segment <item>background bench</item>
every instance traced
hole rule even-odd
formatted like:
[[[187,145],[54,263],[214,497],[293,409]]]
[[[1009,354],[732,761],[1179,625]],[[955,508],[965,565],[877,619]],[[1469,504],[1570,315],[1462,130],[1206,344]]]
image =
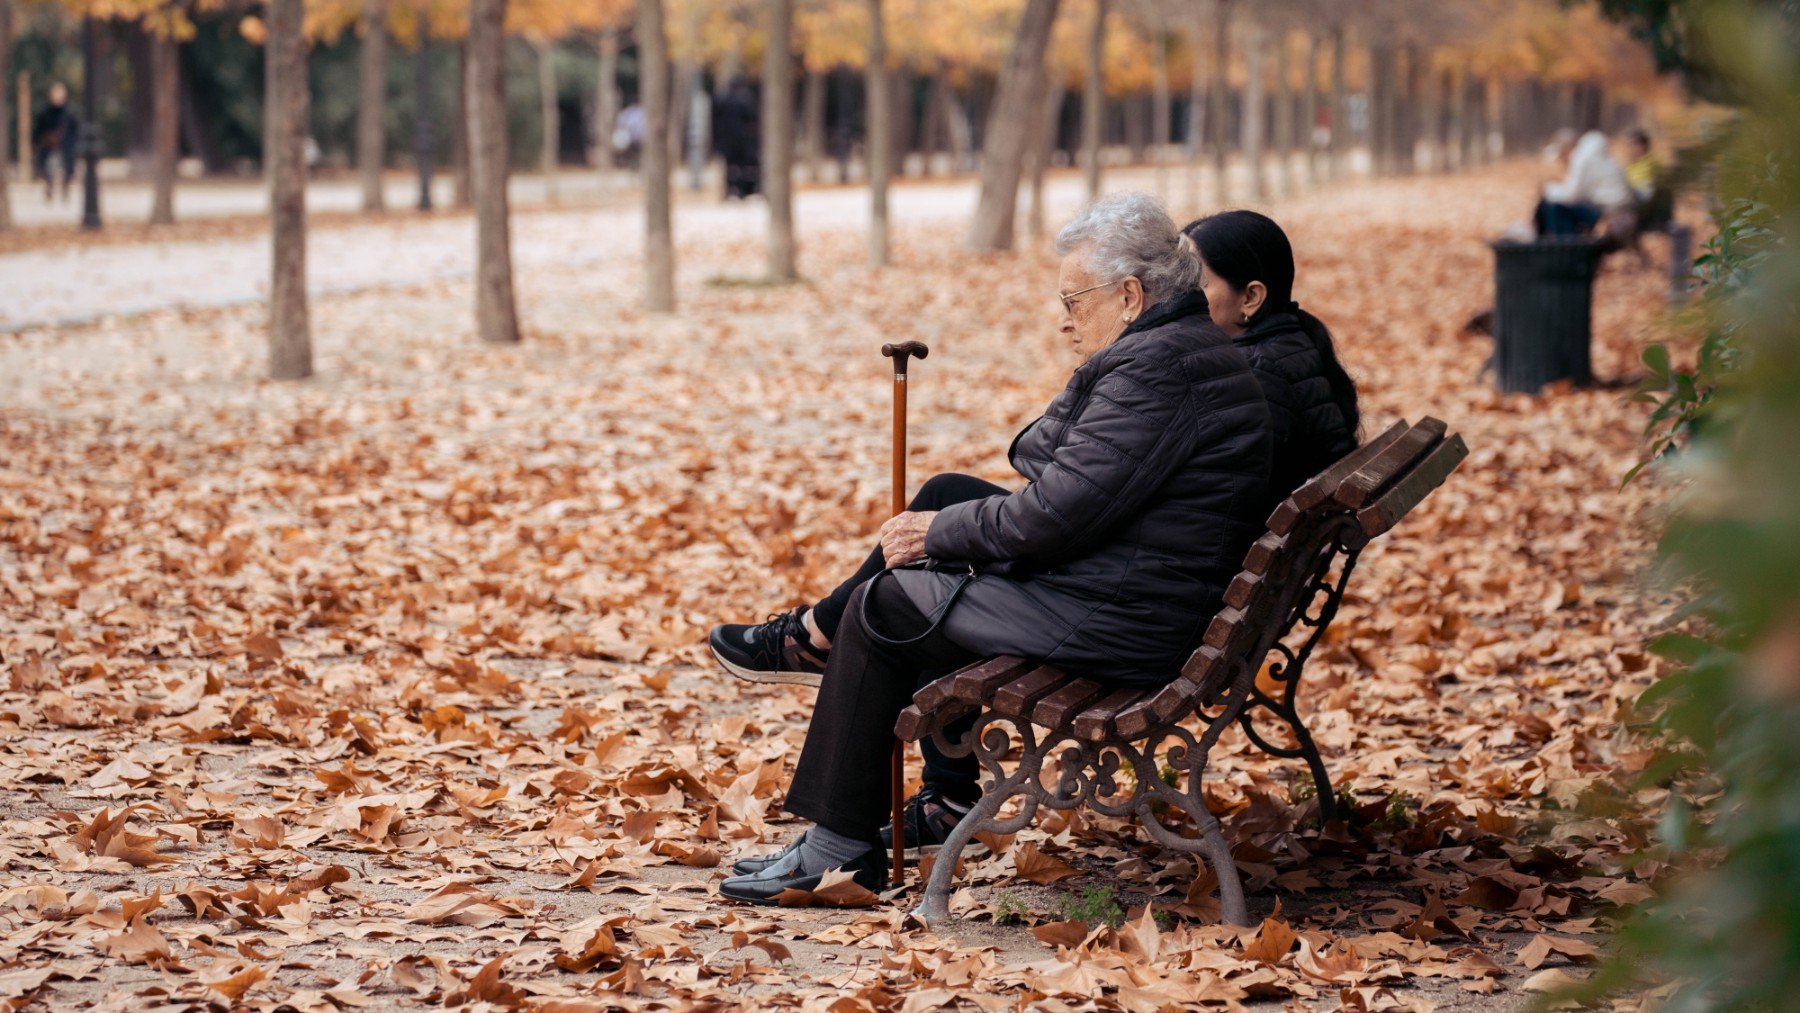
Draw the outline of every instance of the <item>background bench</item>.
[[[1083,805],[1110,816],[1136,817],[1158,844],[1207,857],[1217,877],[1223,918],[1239,925],[1248,923],[1240,880],[1218,821],[1205,805],[1201,784],[1210,749],[1226,728],[1237,722],[1256,746],[1277,757],[1305,759],[1311,772],[1323,821],[1338,818],[1338,806],[1326,767],[1295,706],[1305,663],[1335,615],[1358,555],[1371,540],[1389,530],[1444,480],[1468,454],[1464,443],[1435,418],[1414,425],[1399,421],[1294,492],[1274,510],[1199,646],[1174,680],[1161,687],[1119,688],[1017,657],[999,656],[959,670],[922,688],[897,722],[896,735],[911,742],[930,734],[949,756],[975,755],[989,775],[982,797],[955,829],[936,858],[917,917],[930,926],[948,918],[948,901],[959,854],[980,830],[1009,835],[1028,826],[1042,806],[1064,810]],[[1287,728],[1294,744],[1277,744],[1265,734],[1269,720]],[[1184,813],[1199,835],[1192,838],[1163,822]],[[945,726],[972,714],[975,722],[963,736],[949,735]],[[1059,750],[1054,783],[1045,783],[1045,760]],[[1018,738],[1023,746],[1010,773],[1004,763]],[[1002,818],[1000,811],[1013,798],[1023,799],[1019,811]],[[1182,775],[1173,786],[1159,775],[1166,765]]]

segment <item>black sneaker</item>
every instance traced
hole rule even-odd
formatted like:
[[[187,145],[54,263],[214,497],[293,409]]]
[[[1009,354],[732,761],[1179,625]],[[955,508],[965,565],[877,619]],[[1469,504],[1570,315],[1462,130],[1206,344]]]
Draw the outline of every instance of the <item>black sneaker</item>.
[[[710,651],[721,666],[738,677],[751,682],[800,685],[818,688],[829,654],[814,647],[801,620],[804,605],[786,612],[774,614],[762,624],[726,624],[713,627],[709,636]]]
[[[789,844],[778,851],[763,855],[741,858],[732,864],[732,871],[735,876],[752,875],[760,872],[784,858],[802,844],[806,836],[804,831]]]
[[[970,809],[971,805],[951,800],[934,785],[925,784],[920,791],[908,799],[903,806],[905,858],[916,861],[922,854],[934,854],[946,842],[950,834]],[[893,843],[892,822],[881,828],[880,838],[884,851],[891,854]]]
[[[807,891],[816,890],[823,878],[823,873],[813,875],[797,871],[789,875],[764,878],[757,874],[742,875],[724,880],[719,886],[719,894],[726,899],[745,903],[769,905],[778,903],[775,898],[785,890],[794,889]],[[872,846],[861,855],[839,868],[852,874],[855,883],[874,893],[885,889],[888,872],[887,858],[880,848]]]

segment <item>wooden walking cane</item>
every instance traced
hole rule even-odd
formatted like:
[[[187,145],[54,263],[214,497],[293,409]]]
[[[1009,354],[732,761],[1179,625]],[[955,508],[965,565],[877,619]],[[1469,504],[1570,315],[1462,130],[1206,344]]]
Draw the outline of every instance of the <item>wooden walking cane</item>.
[[[922,360],[928,356],[929,349],[923,342],[908,341],[897,344],[883,344],[881,351],[884,356],[892,358],[894,367],[891,479],[891,512],[895,515],[905,511],[907,503],[906,486],[907,419],[907,377],[909,358],[915,356]],[[891,765],[892,827],[892,860],[890,872],[890,885],[897,887],[904,884],[904,742],[896,736]]]

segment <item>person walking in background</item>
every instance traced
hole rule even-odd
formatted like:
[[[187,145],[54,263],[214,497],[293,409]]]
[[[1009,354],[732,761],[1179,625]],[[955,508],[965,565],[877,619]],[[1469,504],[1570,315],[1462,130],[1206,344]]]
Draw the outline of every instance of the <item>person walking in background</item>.
[[[714,112],[714,144],[725,165],[725,198],[746,198],[760,192],[760,138],[759,103],[747,77],[741,74],[734,77],[726,90],[716,101]]]
[[[612,132],[611,140],[618,163],[635,168],[639,165],[646,129],[645,111],[640,103],[633,102],[620,111]]]
[[[66,202],[74,173],[79,142],[80,121],[68,103],[68,89],[62,82],[55,82],[50,86],[47,104],[38,111],[33,123],[31,136],[34,152],[35,175],[43,180],[46,189],[46,201],[56,197],[56,176],[60,174],[62,199]],[[53,174],[51,163],[52,156],[60,157],[60,163]]]
[[[1641,128],[1630,130],[1626,139],[1628,161],[1625,167],[1625,175],[1638,201],[1642,204],[1650,203],[1663,178],[1664,164],[1655,151],[1648,133]]]
[[[1534,215],[1535,230],[1539,236],[1566,236],[1591,234],[1606,220],[1632,214],[1635,198],[1624,170],[1611,155],[1606,135],[1593,129],[1571,144],[1566,135],[1557,146],[1559,157],[1566,160],[1565,179],[1546,183]]]

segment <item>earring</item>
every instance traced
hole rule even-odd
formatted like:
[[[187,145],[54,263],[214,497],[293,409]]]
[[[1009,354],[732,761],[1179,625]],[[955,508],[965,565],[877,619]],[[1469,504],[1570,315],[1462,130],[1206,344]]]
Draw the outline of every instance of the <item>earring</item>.
[[[1251,319],[1249,314],[1246,313],[1242,315],[1241,323],[1244,325],[1248,325],[1250,323]]]
[[[1124,323],[1129,324],[1135,319],[1129,314],[1124,314],[1121,318]]]

